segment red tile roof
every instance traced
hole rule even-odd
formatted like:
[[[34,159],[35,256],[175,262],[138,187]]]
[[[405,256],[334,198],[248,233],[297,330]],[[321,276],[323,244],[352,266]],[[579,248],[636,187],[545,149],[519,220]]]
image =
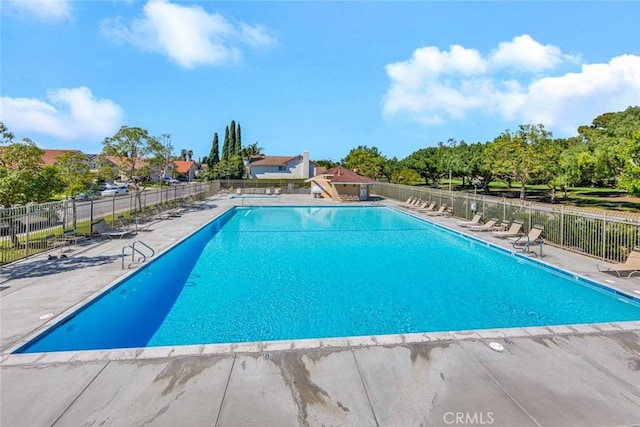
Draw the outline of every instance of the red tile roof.
[[[338,166],[323,173],[322,175],[331,175],[331,183],[358,183],[363,184],[372,183],[370,184],[377,182],[374,179],[360,175],[357,173],[341,166]]]
[[[104,156],[105,158],[115,165],[119,167],[121,166],[121,160],[119,157],[113,156]],[[136,161],[136,166],[135,164],[136,169],[146,166],[147,160],[148,159],[141,158],[137,158]]]
[[[81,150],[74,150],[52,149],[43,149],[42,162],[46,165],[52,166],[57,162],[58,158],[62,156],[67,153],[77,153],[75,152],[81,153]]]
[[[177,160],[172,162],[176,165],[175,171],[178,173],[188,173],[188,172],[193,164],[194,166],[195,162],[193,161],[187,161]]]

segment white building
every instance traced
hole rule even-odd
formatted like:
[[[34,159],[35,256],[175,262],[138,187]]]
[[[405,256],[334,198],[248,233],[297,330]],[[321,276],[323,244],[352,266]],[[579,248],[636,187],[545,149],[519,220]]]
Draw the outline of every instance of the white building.
[[[292,156],[261,156],[250,159],[247,165],[249,178],[268,179],[307,179],[316,175],[316,170],[318,166],[315,162],[309,160],[309,152],[305,151],[302,155]]]

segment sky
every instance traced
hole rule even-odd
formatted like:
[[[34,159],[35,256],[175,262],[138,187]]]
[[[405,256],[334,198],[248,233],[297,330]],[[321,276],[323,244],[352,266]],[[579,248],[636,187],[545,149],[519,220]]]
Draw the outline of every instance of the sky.
[[[402,159],[416,150],[453,139],[470,143],[491,141],[506,130],[516,131],[520,124],[542,124],[557,137],[569,137],[600,114],[640,105],[640,2],[630,1],[515,1],[511,2],[361,1],[203,1],[157,0],[140,1],[0,0],[1,13],[0,119],[18,139],[29,137],[41,148],[79,149],[88,154],[101,152],[104,138],[114,135],[121,126],[141,127],[156,137],[169,133],[175,151],[193,150],[195,160],[209,153],[215,132],[222,142],[226,126],[233,120],[241,125],[243,146],[257,142],[266,155],[294,156],[308,150],[312,159],[341,161],[355,146],[377,147],[384,156]]]

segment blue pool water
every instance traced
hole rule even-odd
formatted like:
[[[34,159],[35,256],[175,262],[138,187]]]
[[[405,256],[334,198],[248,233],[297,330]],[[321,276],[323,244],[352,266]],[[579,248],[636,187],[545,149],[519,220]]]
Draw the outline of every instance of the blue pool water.
[[[253,207],[232,209],[71,317],[17,351],[31,352],[239,342],[514,327],[640,320],[640,305],[636,300],[600,290],[586,281],[498,249],[389,208],[379,207]]]

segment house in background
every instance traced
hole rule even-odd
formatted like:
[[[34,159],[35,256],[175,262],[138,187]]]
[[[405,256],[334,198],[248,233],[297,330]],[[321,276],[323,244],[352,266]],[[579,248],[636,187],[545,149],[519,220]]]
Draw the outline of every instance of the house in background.
[[[118,165],[105,156],[100,154],[86,154],[89,161],[89,167],[92,172],[97,172],[100,168],[104,167],[108,167],[112,169],[115,175],[119,173]]]
[[[335,201],[359,201],[368,200],[370,193],[370,186],[376,183],[374,179],[360,175],[356,171],[352,171],[341,166],[337,166],[313,177],[307,180],[311,185],[311,192],[315,197],[326,198]]]
[[[196,176],[198,169],[196,162],[192,161],[174,160],[167,165],[167,177],[182,176],[186,177],[188,181],[193,180]],[[170,169],[172,173],[168,173]]]
[[[319,166],[309,159],[309,152],[305,151],[302,155],[292,156],[260,156],[252,157],[246,165],[248,177],[260,179],[307,179],[317,174],[316,168]]]
[[[62,156],[67,153],[77,153],[84,154],[79,150],[75,150],[53,149],[42,149],[43,154],[42,157],[42,161],[44,165],[51,166],[55,165],[58,160]],[[87,163],[89,163],[89,159],[87,159]]]

